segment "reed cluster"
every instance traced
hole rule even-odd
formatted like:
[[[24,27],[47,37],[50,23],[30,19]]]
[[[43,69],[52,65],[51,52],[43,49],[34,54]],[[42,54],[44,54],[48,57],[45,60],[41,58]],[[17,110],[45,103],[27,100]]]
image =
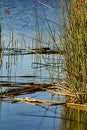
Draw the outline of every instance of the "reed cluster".
[[[76,102],[78,101],[80,103],[86,103],[87,101],[87,1],[85,0],[68,0],[68,4],[63,4],[62,6],[62,10],[66,11],[66,15],[64,13],[63,16],[63,30],[64,28],[63,35],[63,39],[64,45],[63,43],[65,50],[66,54],[65,55],[65,66],[67,74],[67,79],[68,87],[70,87],[70,90],[78,95],[77,96]],[[67,17],[65,16],[67,15]]]

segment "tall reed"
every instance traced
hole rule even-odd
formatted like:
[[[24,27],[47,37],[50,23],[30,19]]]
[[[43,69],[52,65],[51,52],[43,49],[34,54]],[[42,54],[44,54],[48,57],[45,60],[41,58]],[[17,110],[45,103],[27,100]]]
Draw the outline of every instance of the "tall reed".
[[[68,0],[68,4],[63,4],[61,9],[66,11],[66,15],[63,12],[63,27],[64,31],[63,33],[63,37],[64,45],[63,43],[66,52],[65,57],[65,66],[67,74],[67,79],[68,87],[70,87],[70,90],[76,93],[77,95],[77,99],[75,101],[80,103],[84,103],[87,102],[87,1],[85,0]],[[67,15],[67,17],[65,16]]]

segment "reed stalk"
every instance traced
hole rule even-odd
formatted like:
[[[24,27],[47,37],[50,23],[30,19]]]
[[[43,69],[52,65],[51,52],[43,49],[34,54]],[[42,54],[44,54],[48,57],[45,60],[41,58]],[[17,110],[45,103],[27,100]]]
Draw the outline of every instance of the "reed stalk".
[[[62,7],[62,10],[66,11],[67,15],[67,19],[64,14],[62,19],[66,21],[63,21],[63,27],[64,31],[63,33],[63,37],[64,45],[63,43],[66,52],[65,57],[65,66],[67,74],[67,79],[68,85],[72,91],[80,93],[85,92],[85,94],[83,95],[78,95],[78,102],[83,103],[87,102],[87,4],[86,0],[68,0],[68,4],[66,6],[65,3]]]

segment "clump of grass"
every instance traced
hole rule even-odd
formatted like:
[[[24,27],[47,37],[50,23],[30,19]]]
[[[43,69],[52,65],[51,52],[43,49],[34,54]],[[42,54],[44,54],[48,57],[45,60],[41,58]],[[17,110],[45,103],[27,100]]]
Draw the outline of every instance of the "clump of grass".
[[[64,30],[63,35],[64,47],[66,52],[65,57],[65,66],[67,74],[67,80],[68,86],[71,88],[69,89],[75,92],[80,94],[77,94],[77,96],[78,98],[74,101],[81,103],[86,103],[87,101],[87,1],[85,0],[72,0],[74,1],[68,0],[68,4],[66,6],[65,4],[62,6],[62,10],[66,11],[67,15],[67,18],[64,16],[66,16],[64,13],[63,16],[63,20],[64,18],[63,24],[63,28]]]

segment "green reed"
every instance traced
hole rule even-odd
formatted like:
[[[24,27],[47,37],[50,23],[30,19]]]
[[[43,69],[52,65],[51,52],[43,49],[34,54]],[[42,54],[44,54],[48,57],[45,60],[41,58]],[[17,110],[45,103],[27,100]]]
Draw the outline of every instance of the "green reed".
[[[67,79],[68,87],[70,87],[71,91],[74,92],[78,93],[77,95],[79,103],[83,103],[87,102],[87,14],[86,16],[87,10],[87,3],[85,3],[85,0],[78,0],[78,2],[75,0],[71,1],[69,0],[68,3],[68,5],[63,4],[62,7],[63,12],[67,11],[66,12],[67,17],[65,17],[64,12],[63,14],[63,28],[64,30],[63,35],[64,47],[66,52],[65,57],[65,66],[67,74]]]

